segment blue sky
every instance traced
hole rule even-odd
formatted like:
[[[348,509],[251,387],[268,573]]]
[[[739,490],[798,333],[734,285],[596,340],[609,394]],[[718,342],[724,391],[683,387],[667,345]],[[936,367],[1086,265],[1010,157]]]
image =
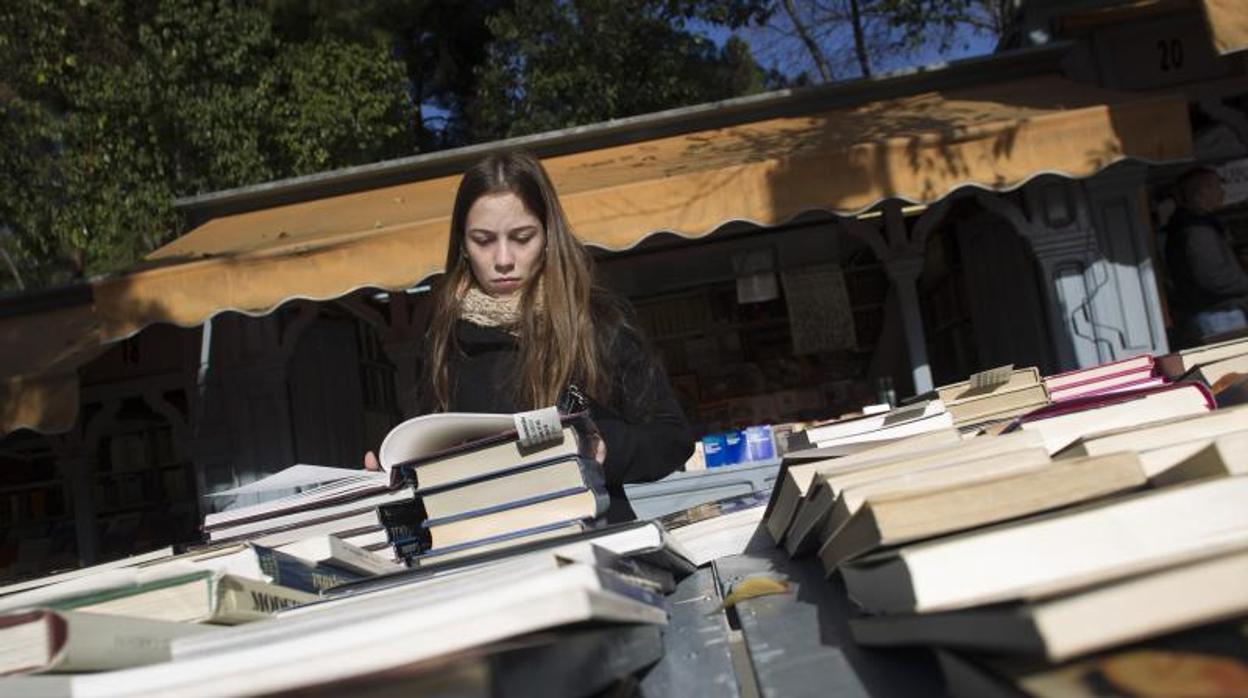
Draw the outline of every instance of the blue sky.
[[[710,39],[720,46],[734,33],[741,37],[749,45],[756,60],[765,68],[774,68],[786,76],[794,77],[804,71],[815,77],[817,73],[807,51],[796,38],[783,34],[783,28],[749,27],[734,32],[721,26],[690,22],[689,29]],[[896,52],[873,58],[873,69],[876,74],[989,54],[994,50],[996,43],[995,37],[965,29],[957,32],[946,49],[930,44],[910,53]],[[860,77],[853,57],[852,38],[847,27],[826,33],[821,43],[830,60],[836,64],[838,81]]]

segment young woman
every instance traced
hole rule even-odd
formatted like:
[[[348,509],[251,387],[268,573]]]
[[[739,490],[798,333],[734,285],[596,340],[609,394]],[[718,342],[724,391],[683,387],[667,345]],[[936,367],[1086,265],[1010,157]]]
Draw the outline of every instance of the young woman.
[[[569,394],[583,395],[601,437],[596,449],[612,499],[609,521],[633,519],[621,485],[656,480],[680,468],[693,451],[693,438],[661,368],[650,356],[623,303],[594,285],[592,258],[573,235],[547,173],[536,159],[520,152],[488,156],[465,173],[455,197],[444,277],[439,283],[424,353],[424,383],[417,389],[422,412],[439,411],[512,413],[557,404]],[[365,465],[376,465],[370,452]]]

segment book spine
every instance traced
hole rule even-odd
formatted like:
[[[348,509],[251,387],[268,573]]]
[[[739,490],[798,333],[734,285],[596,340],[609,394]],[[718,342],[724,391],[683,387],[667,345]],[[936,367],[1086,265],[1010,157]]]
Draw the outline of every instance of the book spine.
[[[427,539],[408,539],[410,540],[396,542],[390,545],[396,559],[405,561],[404,563],[410,565],[412,559],[419,556],[429,549],[429,544]]]
[[[1155,369],[1157,362],[1155,357],[1147,354],[1147,361],[1139,356],[1131,357],[1090,367],[1071,370],[1051,375],[1043,378],[1044,382],[1064,379],[1086,373],[1090,371],[1129,363],[1144,362],[1139,368],[1114,371],[1101,377],[1080,380],[1063,387],[1071,387],[1084,383],[1101,380],[1131,372],[1142,371],[1146,368],[1151,372]]]
[[[422,499],[417,498],[405,501],[390,503],[377,507],[376,511],[379,523],[387,532],[387,537],[390,542],[401,539],[414,537],[421,528],[421,524],[428,518]]]
[[[1086,397],[1091,397],[1152,387],[1159,387],[1165,384],[1165,379],[1161,377],[1146,377],[1141,379],[1104,388],[1088,387],[1086,385],[1074,386],[1051,391],[1051,396],[1054,401],[1061,401]]]
[[[237,577],[230,575],[217,579],[212,615],[205,621],[229,625],[244,623],[271,617],[277,611],[317,600],[317,595],[267,583]]]
[[[413,484],[412,490],[415,496],[420,497],[481,482],[511,475],[525,471],[545,467],[577,457],[576,455],[563,454],[520,464],[515,466],[486,473],[480,475],[442,483],[434,487],[423,487]]]
[[[583,486],[564,489],[509,502],[451,515],[434,519],[426,519],[422,522],[421,526],[427,529],[442,525],[508,510],[516,509],[551,500],[569,496],[585,491],[590,488]]]
[[[514,539],[566,526],[570,524],[583,522],[583,519],[570,519],[540,526],[523,529],[447,546],[437,547],[431,547],[425,551],[432,555],[439,555]]]
[[[350,571],[357,571],[366,576],[385,573],[393,570],[393,564],[388,560],[371,552],[364,548],[347,542],[335,537],[330,537],[331,557],[325,560],[325,564],[346,569]]]
[[[293,589],[310,593],[318,593],[332,587],[360,579],[361,575],[325,564],[312,564],[286,553],[259,545],[252,545],[261,569],[274,584]]]

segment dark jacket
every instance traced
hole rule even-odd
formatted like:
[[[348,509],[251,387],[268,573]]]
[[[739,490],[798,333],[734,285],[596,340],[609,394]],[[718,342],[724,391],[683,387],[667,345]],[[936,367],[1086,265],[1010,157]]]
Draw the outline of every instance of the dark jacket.
[[[1170,279],[1172,309],[1184,320],[1197,312],[1229,308],[1248,300],[1248,275],[1240,265],[1226,238],[1224,229],[1216,217],[1179,208],[1166,226],[1165,256]]]
[[[617,333],[607,357],[614,384],[613,399],[606,405],[590,399],[590,415],[606,445],[605,479],[612,499],[608,521],[630,520],[636,517],[624,496],[623,484],[657,480],[681,468],[693,451],[693,437],[662,369],[645,348],[642,340],[630,330]],[[450,411],[462,412],[513,413],[525,409],[515,404],[513,383],[518,353],[516,338],[500,328],[483,327],[461,320],[456,325],[457,350],[450,359],[451,393]]]

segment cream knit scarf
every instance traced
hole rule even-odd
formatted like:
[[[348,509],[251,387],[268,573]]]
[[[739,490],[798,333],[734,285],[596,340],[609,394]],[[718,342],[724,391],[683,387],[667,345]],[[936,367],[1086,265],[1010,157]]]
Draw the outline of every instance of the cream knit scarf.
[[[518,292],[508,296],[496,297],[481,290],[476,284],[472,282],[463,294],[460,304],[460,318],[479,326],[505,328],[513,334],[517,334],[520,318],[520,305],[522,293]],[[540,311],[543,307],[542,283],[539,278],[535,302],[535,310]]]

